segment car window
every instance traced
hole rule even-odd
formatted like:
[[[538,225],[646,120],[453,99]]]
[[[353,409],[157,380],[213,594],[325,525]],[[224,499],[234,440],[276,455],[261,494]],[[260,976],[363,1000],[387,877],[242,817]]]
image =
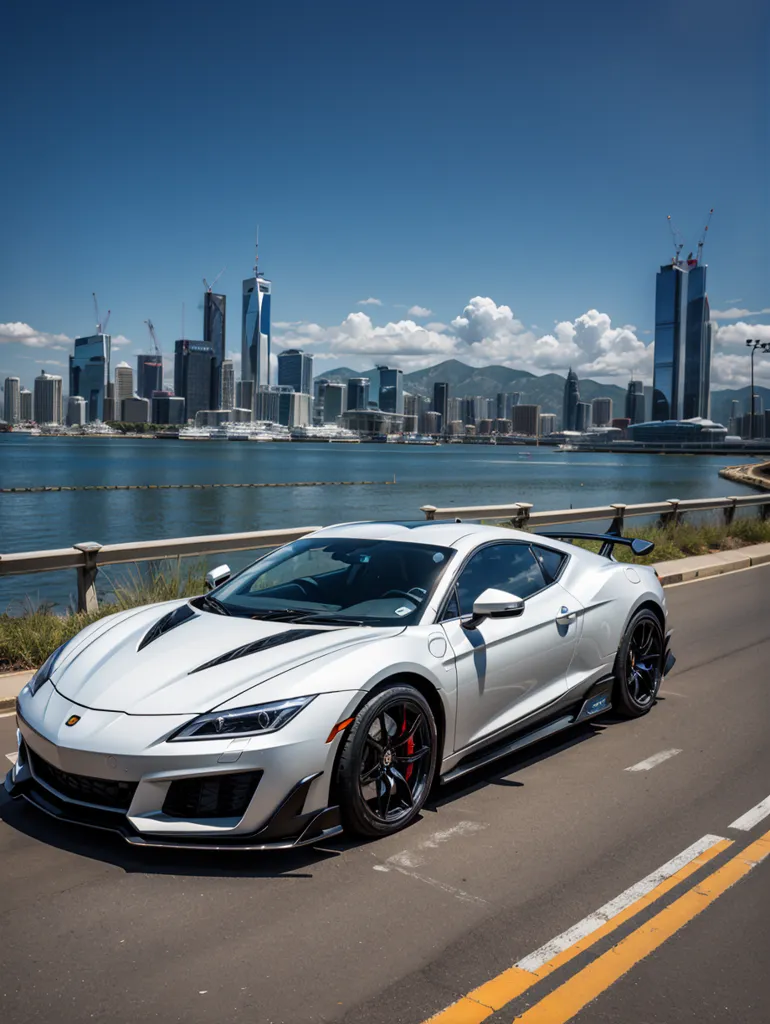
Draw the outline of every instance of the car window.
[[[534,552],[544,572],[545,577],[550,581],[555,580],[558,575],[562,565],[567,557],[565,554],[551,549],[533,545],[532,549]]]
[[[521,544],[501,544],[487,546],[476,553],[462,571],[458,580],[457,589],[461,615],[470,614],[475,600],[488,588],[498,589],[525,599],[544,588],[547,584],[539,564],[528,546]]]

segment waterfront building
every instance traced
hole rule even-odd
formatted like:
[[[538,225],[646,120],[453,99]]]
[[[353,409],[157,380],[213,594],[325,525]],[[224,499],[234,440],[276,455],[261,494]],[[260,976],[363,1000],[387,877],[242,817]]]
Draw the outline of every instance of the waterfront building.
[[[405,434],[413,434],[417,433],[418,427],[418,423],[417,416],[415,415],[405,413],[403,417],[403,425],[402,429]]]
[[[76,338],[74,344],[74,352],[69,358],[69,395],[83,395],[87,403],[87,422],[102,421],[106,420],[104,405],[110,374],[111,335],[99,333],[91,336]]]
[[[151,402],[148,398],[134,396],[123,399],[121,417],[122,421],[126,423],[145,423],[150,422]]]
[[[121,419],[125,419],[123,412],[123,404],[124,400],[133,396],[134,392],[133,371],[129,364],[124,361],[117,365],[114,372],[114,397],[116,418]]]
[[[212,347],[200,341],[192,341],[185,339],[180,339],[175,342],[174,382],[175,395],[185,400],[185,419],[194,420],[196,413],[202,409],[209,409],[218,404],[216,390],[216,367]]]
[[[20,378],[11,376],[5,378],[4,387],[4,418],[6,423],[11,424],[15,424],[19,422],[21,418],[20,397]]]
[[[627,425],[627,433],[630,439],[637,442],[659,445],[686,445],[695,444],[716,445],[723,444],[728,432],[724,426],[704,418],[697,417],[686,420],[652,421],[639,424]]]
[[[145,354],[136,356],[137,362],[136,393],[141,397],[151,400],[153,391],[163,391],[163,367],[162,356],[153,354]]]
[[[540,405],[518,405],[513,407],[512,412],[512,429],[514,433],[524,434],[530,436],[538,436],[539,420],[541,409]]]
[[[443,424],[441,413],[433,410],[427,410],[424,415],[424,425],[422,429],[424,433],[433,435],[441,433]]]
[[[278,384],[292,387],[295,392],[312,395],[313,391],[313,357],[299,349],[287,349],[279,354],[277,358],[278,368]]]
[[[337,382],[329,382],[326,386],[324,396],[323,423],[337,423],[338,419],[346,410],[346,388],[344,384]]]
[[[465,425],[461,419],[454,419],[449,422],[447,432],[450,436],[455,436],[462,435],[465,430]]]
[[[367,409],[369,405],[370,387],[370,379],[367,377],[350,377],[347,382],[347,410],[360,409]]]
[[[556,431],[556,414],[552,413],[541,413],[539,417],[539,432],[541,436],[546,436]]]
[[[255,257],[254,276],[243,281],[242,322],[242,355],[241,372],[242,380],[253,382],[253,397],[260,387],[268,386],[270,382],[271,310],[271,282],[265,279],[262,273],[258,271],[258,249]]]
[[[392,411],[402,416],[404,411],[403,390],[403,370],[395,368],[389,368],[386,366],[378,366],[379,382],[380,408],[385,410],[382,399],[383,391],[389,388],[395,388],[394,407]]]
[[[430,402],[427,397],[420,395],[415,395],[414,410],[417,417],[417,428],[418,432],[424,432],[426,422],[425,418],[430,409]]]
[[[728,433],[731,435],[739,435],[740,405],[739,400],[731,400],[730,415],[728,423]]]
[[[397,386],[381,386],[379,390],[379,407],[383,412],[398,413],[398,404],[399,398]],[[403,406],[403,400],[404,396],[402,394],[401,398]],[[403,408],[401,413],[403,416]]]
[[[119,419],[119,410],[116,410],[114,397],[115,387],[113,382],[108,382],[106,386],[106,391],[103,409],[104,422],[110,422]]]
[[[433,391],[432,410],[436,413],[440,415],[442,425],[448,422],[449,418],[449,384],[446,382],[437,382],[433,383]]]
[[[597,397],[592,400],[591,405],[591,421],[593,426],[604,426],[609,425],[612,419],[613,405],[612,399],[607,397]]]
[[[637,380],[630,380],[627,387],[625,402],[625,417],[632,423],[639,423],[645,421],[645,398],[643,381]]]
[[[472,396],[466,396],[461,399],[462,403],[462,420],[467,425],[474,424],[479,417],[479,411],[477,407],[477,398]]]
[[[444,422],[450,422],[463,419],[463,400],[458,397],[449,397],[447,404],[447,418]]]
[[[578,402],[576,406],[575,417],[575,422],[574,429],[579,432],[586,431],[592,424],[591,416],[592,412],[591,404],[587,402]]]
[[[235,386],[234,365],[232,360],[224,359],[221,365],[221,400],[219,404],[220,409],[231,410],[235,404]]]
[[[253,381],[241,380],[236,380],[235,389],[235,401],[236,407],[253,409],[254,405],[254,388]]]
[[[289,404],[289,408],[288,421],[285,425],[291,428],[308,426],[312,424],[313,411],[312,406],[313,402],[312,395],[304,392],[292,392]]]
[[[510,435],[512,431],[512,421],[509,419],[505,419],[497,418],[495,421],[495,431],[501,435]]]
[[[494,420],[489,418],[485,418],[478,421],[478,433],[481,435],[490,435],[493,431]]]
[[[153,393],[151,397],[151,422],[160,425],[180,425],[184,423],[185,409],[185,400],[180,396],[175,396],[169,391],[160,390]]]
[[[63,418],[62,399],[62,377],[41,371],[40,375],[35,378],[34,385],[33,413],[34,419],[38,424],[62,423]]]
[[[656,304],[653,395],[653,421],[702,418],[707,414],[710,397],[711,358],[713,336],[706,287],[706,266],[698,264],[697,260],[690,259],[686,261],[676,261],[661,267],[656,279]]]
[[[404,424],[404,414],[390,413],[377,409],[348,410],[342,414],[340,424],[347,429],[359,432],[368,435],[384,435],[402,432]]]
[[[33,396],[31,391],[25,388],[21,388],[19,394],[20,422],[29,422],[33,420]]]
[[[66,425],[70,427],[75,426],[84,426],[87,421],[87,404],[85,400],[82,396],[69,396],[67,402]]]
[[[252,421],[252,413],[251,409],[235,407],[227,411],[229,412],[228,422],[239,423],[247,423]]]
[[[226,347],[226,295],[214,293],[207,289],[204,295],[203,326],[203,341],[212,348],[214,361],[214,383],[215,403],[217,408],[230,408],[223,403],[223,365],[225,361]]]
[[[511,419],[513,407],[519,404],[521,395],[518,391],[511,393],[497,393],[495,402],[497,418]]]
[[[562,430],[577,430],[577,408],[580,401],[578,378],[576,373],[570,368],[564,385],[562,419]]]
[[[289,395],[293,394],[293,390],[290,386],[280,385],[262,385],[257,388],[254,395],[253,418],[257,421],[288,424],[290,405]]]

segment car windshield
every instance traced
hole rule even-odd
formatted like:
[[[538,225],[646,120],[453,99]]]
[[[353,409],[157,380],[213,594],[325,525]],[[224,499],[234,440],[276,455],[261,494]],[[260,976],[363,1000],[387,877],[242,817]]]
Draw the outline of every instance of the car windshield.
[[[279,618],[287,621],[356,622],[367,625],[406,625],[415,622],[440,575],[454,553],[451,549],[417,543],[373,539],[308,537],[272,552],[217,589],[213,595],[221,613],[258,618]]]

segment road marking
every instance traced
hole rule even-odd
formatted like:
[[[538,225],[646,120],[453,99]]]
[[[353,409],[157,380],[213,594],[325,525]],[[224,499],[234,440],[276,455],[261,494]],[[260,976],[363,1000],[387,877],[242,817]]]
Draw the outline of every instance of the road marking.
[[[16,712],[15,710],[13,711],[6,712],[4,713],[0,713],[0,719],[5,718],[11,717],[15,717],[16,716]]]
[[[426,859],[422,852],[433,849],[454,838],[473,834],[483,830],[488,827],[486,823],[471,821],[461,821],[456,825],[446,829],[438,831],[418,843],[414,850],[403,850],[386,859],[386,865],[410,869],[420,866]]]
[[[680,748],[673,748],[671,749],[662,751],[636,764],[625,769],[625,771],[633,772],[646,771],[650,770],[670,758],[682,752]]]
[[[762,801],[743,815],[731,823],[729,827],[737,830],[748,831],[770,814],[770,796]]]
[[[522,1024],[563,1024],[573,1018],[587,1005],[704,910],[770,854],[770,831],[688,891],[529,1009],[515,1019]]]
[[[488,905],[488,901],[480,897],[476,896],[449,884],[393,864],[389,867],[380,867],[380,870],[394,870],[404,875],[418,880],[447,893],[464,902],[469,902],[481,905]]]
[[[11,762],[11,764],[15,765],[17,761],[17,752],[13,752],[5,755],[6,759]]]
[[[710,860],[731,846],[734,841],[713,835],[706,835],[656,870],[568,930],[500,974],[472,991],[455,1003],[430,1018],[430,1024],[479,1024],[519,995],[593,945],[694,873]]]

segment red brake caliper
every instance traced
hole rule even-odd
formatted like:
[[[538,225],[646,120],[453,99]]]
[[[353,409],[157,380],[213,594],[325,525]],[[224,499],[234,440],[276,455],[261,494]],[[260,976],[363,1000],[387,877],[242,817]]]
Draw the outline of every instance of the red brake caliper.
[[[414,751],[414,738],[410,737],[407,741],[406,746],[408,756],[412,755]],[[405,777],[407,781],[409,780],[413,770],[413,764],[409,763],[406,768]],[[402,730],[403,734],[407,731],[406,710],[404,707],[404,713]]]

